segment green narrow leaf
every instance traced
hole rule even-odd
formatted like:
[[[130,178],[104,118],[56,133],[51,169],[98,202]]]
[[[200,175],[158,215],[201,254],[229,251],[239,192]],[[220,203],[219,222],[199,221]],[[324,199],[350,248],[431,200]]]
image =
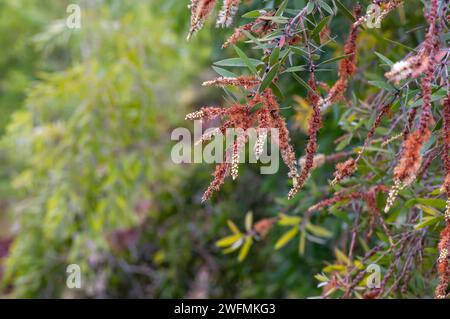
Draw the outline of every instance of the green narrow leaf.
[[[375,51],[374,53],[378,56],[380,60],[381,60],[389,66],[391,66],[395,63],[388,58],[380,53],[379,53]]]
[[[274,23],[281,24],[285,24],[289,22],[289,19],[287,17],[275,16],[261,16],[259,17],[262,21],[263,20],[273,21]]]
[[[308,90],[313,93],[316,94],[316,93],[309,85],[309,84],[296,74],[295,73],[291,73],[294,78],[303,86]]]
[[[216,246],[221,248],[230,246],[241,238],[241,235],[239,234],[234,234],[236,235],[231,235],[223,238],[219,240],[216,242]]]
[[[317,0],[318,5],[326,11],[332,15],[334,14],[334,12],[330,6],[322,0]]]
[[[417,203],[416,207],[420,208],[423,212],[434,217],[440,216],[441,213],[436,209],[432,207],[424,205],[418,204]]]
[[[283,13],[287,5],[289,0],[284,0],[280,5],[278,8],[277,13],[276,11],[275,16],[281,16]]]
[[[310,224],[312,223],[307,223],[306,225],[306,229],[307,229],[314,235],[320,237],[328,238],[332,237],[332,233],[328,230],[322,227],[316,225]]]
[[[302,66],[296,66],[290,67],[283,71],[282,73],[287,73],[296,72],[305,71],[306,66],[300,65]]]
[[[234,73],[222,68],[214,66],[212,66],[213,70],[223,77],[229,77],[234,78],[238,76]]]
[[[279,47],[275,47],[273,50],[269,60],[269,65],[272,66],[276,64],[278,62],[280,51]]]
[[[250,113],[253,113],[257,111],[262,108],[263,104],[264,103],[258,103],[254,105],[250,111]]]
[[[275,64],[265,76],[262,81],[261,83],[258,91],[261,93],[262,92],[272,83],[272,81],[277,74],[278,72],[279,66],[278,62],[277,64]]]
[[[416,54],[417,54],[417,51],[413,48],[405,45],[399,42],[383,37],[384,40],[393,44],[401,47],[407,50]]]
[[[299,248],[299,254],[303,256],[305,252],[306,242],[306,233],[307,232],[303,231],[300,233]]]
[[[317,65],[318,66],[331,63],[344,59],[354,54],[349,54],[347,55],[343,55],[326,60],[322,62]]]
[[[272,82],[270,86],[273,92],[277,98],[281,101],[283,101],[285,98],[281,90],[277,84],[273,82]]]
[[[327,278],[323,273],[321,274],[317,274],[313,277],[317,280],[321,282],[328,282],[329,280],[328,276]]]
[[[247,256],[249,252],[250,248],[252,244],[252,238],[253,237],[250,236],[246,237],[245,241],[239,253],[238,259],[241,263]]]
[[[229,254],[236,251],[241,247],[243,242],[244,242],[243,238],[240,239],[234,243],[229,247],[223,250],[222,252],[225,254]]]
[[[217,66],[236,67],[247,67],[247,65],[242,59],[238,58],[228,58],[230,59],[226,59],[214,62],[213,64]],[[256,67],[257,65],[262,63],[262,62],[256,59],[249,59],[250,63],[254,65]]]
[[[241,49],[236,46],[234,46],[234,48],[236,52],[239,56],[241,59],[251,71],[252,73],[257,74],[257,72],[255,66],[248,57]]]
[[[439,223],[444,220],[444,216],[434,217],[426,216],[428,217],[424,217],[422,222],[419,223],[414,226],[414,229],[420,229],[425,227],[434,225]]]
[[[335,2],[337,6],[341,11],[342,9],[343,14],[353,22],[357,21],[356,20],[352,13],[340,0],[336,0]]]
[[[386,82],[382,81],[368,81],[368,83],[381,89],[385,90],[389,92],[394,92],[396,91],[395,87],[394,87],[390,84]]]
[[[323,18],[317,25],[314,29],[312,33],[312,37],[320,36],[319,35],[320,33],[327,24],[330,18],[330,16],[326,16],[328,17]]]
[[[233,221],[229,220],[227,220],[227,222],[228,226],[233,233],[237,234],[241,234],[240,230],[239,229],[234,223]]]
[[[246,229],[248,232],[252,230],[253,220],[253,214],[252,212],[248,212],[246,215],[245,220],[245,225]]]
[[[280,65],[284,65],[284,64],[288,58],[289,57],[290,49],[289,47],[288,49],[284,51],[280,59],[279,60]]]
[[[291,240],[296,236],[299,231],[299,227],[295,227],[293,228],[282,235],[278,240],[275,245],[275,249],[277,250],[282,248],[283,247]]]
[[[243,32],[246,36],[248,38],[252,41],[254,42],[259,49],[265,50],[267,46],[263,44],[255,37],[249,32],[247,30],[243,30]]]
[[[338,261],[343,263],[346,264],[350,264],[350,260],[349,259],[342,251],[337,248],[335,248],[335,255]]]
[[[291,216],[283,214],[281,214],[280,217],[278,224],[282,226],[292,226],[299,225],[300,221],[301,223],[302,218],[298,216]]]
[[[416,201],[421,204],[433,207],[439,209],[445,209],[446,205],[446,201],[442,199],[434,198],[416,198]]]
[[[241,16],[243,18],[258,18],[260,15],[260,10],[254,10],[250,11],[246,13]]]
[[[353,134],[348,134],[347,137],[340,141],[336,147],[336,151],[341,151],[348,145],[349,145],[353,137]]]
[[[315,7],[314,4],[314,2],[310,1],[309,1],[307,5],[307,13],[308,15],[312,13]]]

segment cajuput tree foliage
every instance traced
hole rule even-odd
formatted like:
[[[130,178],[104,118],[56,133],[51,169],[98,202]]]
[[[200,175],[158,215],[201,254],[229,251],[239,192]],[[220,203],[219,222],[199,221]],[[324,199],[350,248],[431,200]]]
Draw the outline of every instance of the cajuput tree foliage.
[[[203,195],[203,202],[213,199],[230,176],[234,179],[238,176],[240,151],[248,141],[247,131],[254,128],[258,133],[257,145],[263,145],[267,137],[267,129],[278,129],[281,156],[288,170],[290,189],[286,189],[286,198],[277,201],[281,212],[254,222],[251,212],[245,216],[245,230],[239,229],[234,222],[228,221],[231,234],[216,242],[226,252],[238,251],[239,260],[244,260],[255,241],[267,238],[276,226],[287,229],[274,244],[276,250],[296,240],[300,254],[304,254],[309,242],[335,246],[336,261],[331,260],[316,277],[322,289],[322,298],[449,297],[450,201],[450,150],[449,19],[449,0],[415,1],[385,0],[355,2],[338,0],[328,1],[256,1],[250,10],[244,5],[253,1],[224,0],[216,19],[216,27],[230,27],[236,15],[242,17],[239,24],[223,42],[223,48],[234,48],[235,57],[215,62],[214,69],[220,77],[204,82],[205,86],[217,86],[225,89],[226,97],[223,107],[204,107],[187,115],[187,119],[220,119],[222,124],[216,132],[231,128],[240,129],[237,137],[227,150],[224,162],[216,166],[211,183]],[[193,38],[220,5],[217,0],[191,0],[191,21],[188,39]],[[284,108],[279,105],[285,100],[298,102],[296,118],[307,122],[305,146],[297,149],[293,142],[295,133],[289,130]],[[335,145],[319,151],[322,138],[329,145],[327,137],[321,135],[322,128],[328,125],[339,127],[339,134],[333,136]],[[335,163],[335,167],[313,181],[311,177],[314,171],[327,163]],[[311,195],[310,182],[321,194],[318,201]],[[212,136],[208,133],[201,140],[208,141]],[[255,185],[245,185],[248,192]]]
[[[72,30],[65,26],[65,5],[60,17],[31,38],[40,48],[49,54],[63,53],[68,62],[55,72],[39,73],[39,78],[29,90],[23,109],[15,112],[2,140],[2,150],[12,164],[9,168],[16,199],[11,208],[13,224],[12,244],[4,261],[3,292],[18,297],[53,297],[70,296],[74,293],[85,296],[109,296],[115,294],[107,292],[108,280],[116,281],[115,257],[137,239],[150,218],[154,219],[154,225],[160,227],[166,216],[158,217],[164,212],[171,213],[176,202],[173,193],[183,180],[183,171],[169,160],[169,131],[180,121],[176,115],[183,106],[183,91],[188,73],[192,75],[198,64],[188,63],[195,50],[177,45],[183,39],[172,31],[171,21],[163,11],[157,10],[157,6],[146,1],[137,1],[130,5],[117,1],[82,2],[82,28]],[[66,267],[70,264],[80,265],[82,275],[82,289],[71,291],[66,285]],[[159,245],[156,240],[145,258],[147,262],[165,260],[162,250],[158,255]],[[199,64],[209,50],[198,47],[194,52]],[[133,273],[133,268],[121,260],[121,266],[130,277]],[[184,64],[183,72],[174,72],[174,63]]]
[[[17,109],[17,105],[24,99],[27,88],[31,81],[36,79],[36,71],[39,69],[53,70],[58,66],[64,63],[64,57],[57,54],[53,55],[51,63],[47,63],[47,55],[40,55],[33,49],[34,43],[33,35],[44,25],[48,23],[49,19],[53,20],[56,19],[58,12],[64,12],[65,8],[59,3],[50,5],[51,0],[45,0],[38,3],[34,2],[18,1],[14,2],[8,1],[3,1],[0,4],[0,39],[3,44],[9,50],[4,50],[0,57],[0,68],[2,71],[2,76],[0,82],[0,104],[3,114],[0,124],[2,134],[5,126],[9,120],[12,112]]]

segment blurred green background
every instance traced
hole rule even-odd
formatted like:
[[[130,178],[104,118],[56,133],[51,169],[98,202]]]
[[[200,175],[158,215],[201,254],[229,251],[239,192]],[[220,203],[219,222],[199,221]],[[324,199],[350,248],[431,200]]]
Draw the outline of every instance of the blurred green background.
[[[0,118],[0,274],[2,278],[1,296],[57,298],[66,297],[121,297],[152,298],[221,297],[286,298],[315,296],[320,293],[314,277],[333,256],[333,246],[308,245],[306,256],[299,256],[296,244],[274,252],[273,244],[281,232],[277,230],[265,243],[256,243],[245,261],[240,264],[234,255],[223,255],[213,243],[228,233],[226,220],[232,219],[242,226],[246,212],[253,211],[256,219],[275,216],[286,207],[287,180],[285,167],[279,174],[259,176],[257,166],[243,165],[238,183],[228,182],[209,204],[200,205],[201,195],[209,183],[213,165],[201,164],[174,165],[170,159],[172,129],[179,126],[193,127],[183,119],[185,114],[203,105],[215,105],[223,103],[223,91],[201,88],[202,82],[215,76],[210,66],[213,61],[233,56],[233,49],[221,50],[220,46],[232,30],[216,30],[210,22],[189,44],[185,39],[189,25],[188,0],[89,0],[84,1],[46,0],[0,0],[0,107],[2,114]],[[329,153],[334,139],[341,133],[337,114],[330,113],[320,134],[321,152]],[[298,195],[306,207],[324,194],[314,183],[327,178],[333,166],[317,171],[308,186],[308,195]],[[82,272],[82,288],[73,290],[66,288],[66,266],[73,263],[80,265]],[[66,28],[67,5],[78,2],[82,9],[81,29]],[[345,18],[337,16],[333,30],[341,44],[349,27]],[[305,90],[296,84],[287,81],[283,84],[290,95],[305,96]],[[299,157],[305,144],[304,133],[297,129],[295,141]],[[376,37],[368,35],[363,38],[362,51],[372,51]],[[282,111],[290,120],[290,126],[301,120],[293,116],[293,108]],[[421,12],[411,12],[411,27],[421,16]],[[259,8],[261,4],[247,1],[245,9]],[[407,52],[398,47],[393,57],[400,58]],[[397,13],[390,22],[394,31],[399,17]],[[306,1],[294,1],[293,7],[303,7]],[[376,49],[382,51],[388,44],[381,41]],[[295,102],[287,99],[282,106],[290,106]],[[277,1],[267,1],[266,6],[276,6]]]

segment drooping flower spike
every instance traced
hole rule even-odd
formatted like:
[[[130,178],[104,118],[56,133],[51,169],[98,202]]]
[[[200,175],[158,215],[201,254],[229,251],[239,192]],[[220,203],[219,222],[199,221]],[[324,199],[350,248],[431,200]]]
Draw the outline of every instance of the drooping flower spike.
[[[191,11],[190,29],[186,40],[190,40],[194,33],[200,30],[203,26],[205,22],[211,14],[217,4],[217,0],[191,0],[191,1],[188,7]],[[223,0],[223,5],[218,15],[216,22],[216,27],[230,27],[237,12],[240,4],[241,0]]]
[[[448,291],[448,287],[450,280],[450,266],[449,262],[450,242],[450,94],[445,99],[443,105],[444,110],[443,111],[444,122],[443,127],[443,138],[444,146],[442,156],[442,160],[445,172],[444,182],[442,188],[446,193],[447,199],[444,216],[445,220],[445,226],[440,235],[440,240],[438,245],[439,255],[437,263],[439,276],[439,283],[435,291],[435,297],[441,299],[446,298]]]
[[[304,185],[309,178],[313,165],[313,160],[318,147],[317,142],[317,134],[321,125],[321,112],[332,104],[341,99],[348,85],[349,78],[356,72],[356,55],[357,51],[356,42],[359,24],[354,23],[351,27],[349,34],[344,47],[344,53],[347,57],[340,62],[338,73],[339,77],[337,81],[329,91],[327,96],[324,98],[319,97],[319,94],[313,95],[308,99],[312,102],[313,114],[309,121],[308,135],[309,139],[307,144],[305,166],[302,167],[302,170],[293,187],[289,193],[289,198],[293,198]],[[356,5],[354,12],[356,16],[359,16],[361,12],[361,8]],[[314,90],[315,87],[315,78],[312,72],[312,81],[309,82]]]
[[[267,89],[261,94],[254,94],[249,100],[246,105],[239,104],[235,104],[227,108],[209,107],[202,108],[198,111],[186,115],[187,120],[219,118],[222,120],[221,127],[206,133],[200,138],[200,142],[206,141],[212,138],[212,134],[225,133],[227,128],[232,128],[237,134],[236,138],[230,146],[226,149],[225,154],[224,162],[217,165],[214,174],[214,178],[210,185],[203,195],[202,201],[208,200],[215,191],[219,190],[224,181],[227,176],[231,175],[233,180],[238,177],[239,155],[240,152],[248,141],[249,134],[248,130],[253,128],[257,130],[258,135],[254,151],[257,159],[261,155],[264,142],[270,129],[278,129],[278,143],[281,155],[283,160],[289,169],[289,177],[295,179],[297,176],[297,168],[296,157],[293,148],[290,143],[289,131],[286,126],[285,119],[279,114],[280,110],[279,105],[271,89]],[[233,85],[243,86],[248,83],[240,80],[233,81]],[[224,83],[223,77],[210,83]],[[262,105],[259,109],[253,110],[258,105]]]
[[[190,40],[194,33],[201,29],[203,27],[204,23],[211,13],[214,8],[216,4],[217,0],[191,0],[189,7],[191,11],[191,24],[189,32],[186,40]]]
[[[223,6],[220,12],[219,12],[216,24],[219,27],[230,27],[233,21],[233,19],[237,12],[240,4],[241,0],[223,0]]]
[[[422,49],[421,57],[427,64],[420,85],[423,101],[421,111],[421,115],[415,131],[411,133],[407,134],[402,146],[402,152],[400,160],[394,170],[394,185],[389,194],[387,203],[384,212],[388,212],[394,203],[399,191],[410,184],[415,180],[422,163],[421,147],[431,138],[430,124],[433,120],[431,110],[431,96],[432,92],[431,85],[433,78],[436,65],[436,57],[439,50],[439,45],[438,30],[436,20],[437,18],[438,0],[431,0],[427,19],[429,26]]]
[[[242,87],[247,90],[253,88],[258,85],[259,85],[260,81],[259,79],[258,79],[254,76],[240,76],[238,77],[233,77],[235,78],[227,77],[220,77],[216,79],[209,81],[204,82],[202,86],[212,86],[223,87],[227,85],[235,86],[238,87]]]

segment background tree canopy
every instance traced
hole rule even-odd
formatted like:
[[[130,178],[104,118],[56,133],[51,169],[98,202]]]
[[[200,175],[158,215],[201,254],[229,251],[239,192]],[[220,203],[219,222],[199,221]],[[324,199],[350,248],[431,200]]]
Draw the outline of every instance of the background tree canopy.
[[[205,204],[200,201],[211,180],[211,164],[175,164],[171,159],[171,132],[177,127],[193,128],[184,115],[206,105],[225,105],[234,99],[243,104],[247,94],[238,88],[202,88],[202,82],[221,76],[263,74],[263,84],[275,91],[282,115],[286,120],[297,159],[304,157],[308,141],[308,125],[312,112],[309,58],[315,61],[318,86],[323,94],[336,82],[340,62],[348,60],[344,45],[355,17],[352,11],[354,1],[290,0],[242,1],[232,25],[244,25],[267,14],[273,26],[264,36],[245,32],[237,47],[221,48],[234,28],[216,29],[213,17],[187,42],[186,37],[190,29],[189,0],[119,0],[51,1],[5,0],[0,3],[0,108],[3,113],[0,122],[0,296],[9,297],[245,298],[370,297],[371,290],[366,290],[367,266],[376,263],[381,269],[383,290],[373,295],[379,297],[422,298],[433,297],[440,278],[437,267],[439,237],[445,223],[446,193],[440,191],[444,176],[439,158],[447,149],[440,135],[443,125],[443,100],[448,92],[448,19],[440,31],[442,79],[432,82],[433,135],[421,150],[425,161],[416,182],[402,189],[388,214],[383,213],[402,143],[402,136],[410,111],[423,105],[419,79],[400,85],[388,81],[384,75],[395,62],[415,53],[425,37],[428,26],[424,15],[431,1],[407,1],[384,18],[380,29],[361,28],[357,41],[358,68],[349,83],[343,98],[323,113],[314,171],[300,192],[289,201],[288,169],[282,165],[277,175],[259,175],[259,164],[241,164],[238,181],[228,181]],[[357,155],[374,123],[373,137],[357,165],[357,173],[330,187],[335,165]],[[307,18],[305,29],[316,51],[310,56],[300,30],[287,35],[285,25],[304,8]],[[70,263],[81,266],[82,289],[68,289],[66,268]],[[67,6],[73,2],[81,6],[81,29],[67,28]],[[381,105],[392,98],[389,108],[378,121]],[[448,9],[448,1],[438,1],[440,13]],[[364,14],[371,1],[360,1]],[[269,72],[275,63],[277,72]]]

